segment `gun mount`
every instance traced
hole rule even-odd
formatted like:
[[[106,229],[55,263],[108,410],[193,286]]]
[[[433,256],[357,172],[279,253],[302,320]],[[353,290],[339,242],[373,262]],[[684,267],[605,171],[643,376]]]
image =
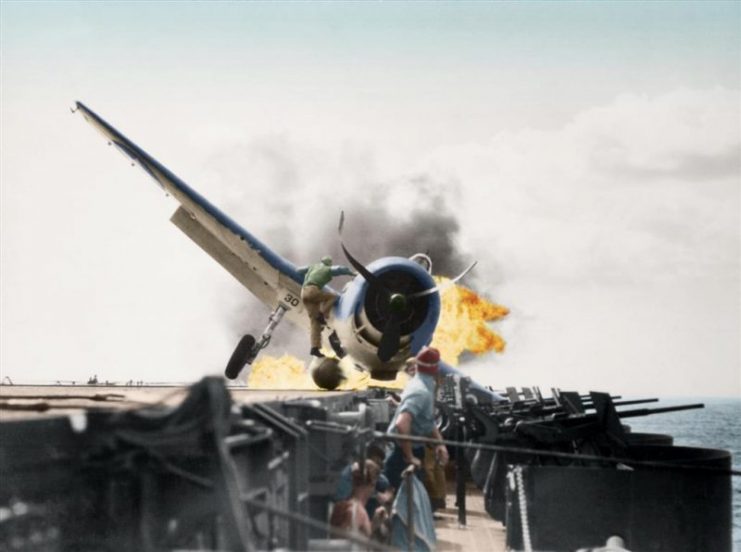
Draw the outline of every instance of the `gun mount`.
[[[527,537],[533,549],[574,550],[585,542],[603,542],[621,526],[631,528],[621,533],[631,550],[665,550],[730,549],[730,480],[712,472],[694,471],[691,467],[730,470],[730,454],[725,451],[674,446],[670,435],[633,432],[623,421],[631,418],[701,408],[702,404],[622,410],[617,407],[657,402],[655,398],[618,401],[607,393],[592,392],[587,395],[553,389],[551,398],[544,398],[538,388],[517,390],[507,387],[505,401],[494,401],[472,392],[468,378],[448,378],[442,383],[438,406],[443,425],[443,435],[447,440],[463,434],[469,444],[483,445],[456,451],[456,458],[466,462],[472,480],[484,493],[487,512],[507,525],[507,543],[511,549],[523,549]],[[609,504],[610,516],[593,516],[594,509],[604,500]],[[685,539],[687,526],[693,528],[693,542]],[[526,520],[539,519],[534,529]],[[659,472],[653,464],[664,464]]]

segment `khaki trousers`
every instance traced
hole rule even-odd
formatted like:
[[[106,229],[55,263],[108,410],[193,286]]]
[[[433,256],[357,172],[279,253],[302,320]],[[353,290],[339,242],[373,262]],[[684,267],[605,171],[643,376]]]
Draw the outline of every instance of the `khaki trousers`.
[[[332,307],[337,300],[338,296],[331,292],[325,291],[314,285],[309,285],[302,288],[301,297],[304,306],[310,319],[311,327],[310,339],[312,348],[317,348],[321,347],[321,335],[322,325],[318,317],[321,314],[327,320]]]
[[[447,491],[445,468],[438,464],[435,453],[435,447],[426,445],[423,465],[425,472],[424,486],[428,492],[433,510],[441,509],[445,508],[445,502]]]

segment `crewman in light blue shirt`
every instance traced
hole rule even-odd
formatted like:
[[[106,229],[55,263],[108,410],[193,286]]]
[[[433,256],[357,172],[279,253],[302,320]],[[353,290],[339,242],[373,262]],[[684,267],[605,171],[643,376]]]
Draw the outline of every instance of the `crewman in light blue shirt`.
[[[416,357],[416,373],[406,386],[401,396],[401,401],[389,426],[388,433],[443,439],[436,425],[434,414],[436,380],[440,355],[437,349],[425,346]],[[422,464],[421,459],[424,458],[424,445],[413,446],[411,441],[400,439],[395,442],[393,450],[384,463],[384,473],[393,487],[399,488],[401,473],[407,465],[414,464],[420,471]],[[445,465],[448,460],[448,452],[446,446],[441,444],[435,447],[436,458],[440,464]]]

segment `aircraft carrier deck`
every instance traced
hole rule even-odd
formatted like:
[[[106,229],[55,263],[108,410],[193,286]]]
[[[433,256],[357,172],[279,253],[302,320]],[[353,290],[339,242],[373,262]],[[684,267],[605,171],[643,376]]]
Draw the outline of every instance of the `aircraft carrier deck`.
[[[113,385],[98,384],[82,385],[62,385],[0,385],[0,421],[15,419],[31,419],[40,415],[49,416],[66,415],[84,410],[107,409],[126,409],[165,404],[172,406],[179,404],[190,389],[188,384],[128,385],[119,384]],[[255,390],[240,386],[229,386],[229,391],[234,402],[260,402],[318,398],[334,392],[326,391],[291,390]]]
[[[225,385],[223,378],[206,378],[192,386],[60,385],[1,385],[0,395],[0,549],[34,551],[41,550],[345,550],[352,546],[348,536],[330,536],[326,521],[338,474],[352,459],[362,458],[370,440],[384,439],[392,408],[385,389],[352,392],[257,390]],[[620,401],[606,393],[581,394],[556,390],[546,399],[537,388],[507,389],[508,400],[488,402],[461,378],[448,378],[441,384],[438,405],[441,432],[454,460],[447,472],[446,508],[435,513],[436,550],[572,550],[601,547],[612,536],[624,537],[626,550],[664,551],[731,550],[731,476],[735,474],[728,451],[675,446],[670,435],[631,432],[626,422],[632,417],[699,408],[699,404],[657,408],[622,409],[658,399]]]
[[[0,422],[31,420],[56,417],[62,417],[99,410],[104,411],[138,408],[156,405],[177,406],[188,393],[189,386],[172,384],[154,385],[114,385],[97,384],[89,385],[0,385]],[[506,537],[504,525],[490,517],[485,510],[483,493],[471,483],[467,483],[466,498],[466,526],[461,526],[458,520],[458,511],[454,506],[456,499],[454,481],[449,481],[446,508],[435,513],[435,528],[437,536],[437,551],[482,551],[497,552],[506,550]],[[255,390],[237,386],[230,386],[229,391],[234,402],[240,403],[270,402],[306,399],[310,400],[330,395],[349,396],[351,392],[339,392],[296,390]]]

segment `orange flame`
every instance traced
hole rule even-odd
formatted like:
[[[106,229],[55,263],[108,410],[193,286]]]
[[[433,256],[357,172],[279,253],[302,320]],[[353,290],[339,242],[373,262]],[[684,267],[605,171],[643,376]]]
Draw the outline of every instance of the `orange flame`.
[[[253,364],[247,380],[248,387],[256,389],[318,390],[304,361],[290,355],[284,355],[279,358],[264,355]],[[409,379],[406,373],[400,372],[394,380],[386,381],[376,380],[370,377],[369,373],[358,371],[348,359],[344,359],[339,362],[346,379],[337,389],[346,391],[365,389],[369,387],[382,387],[392,389],[403,389]]]
[[[441,315],[431,345],[439,349],[442,357],[445,361],[454,366],[458,365],[460,355],[467,351],[478,355],[492,351],[500,353],[504,351],[506,344],[502,337],[489,328],[488,323],[501,319],[510,312],[507,308],[488,301],[469,289],[458,285],[443,290],[441,298]],[[448,279],[435,277],[438,284],[444,284]]]
[[[481,297],[471,290],[461,286],[455,285],[444,290],[441,295],[442,306],[440,319],[433,338],[432,345],[440,350],[442,359],[457,367],[461,353],[469,352],[479,355],[490,351],[503,352],[506,344],[500,336],[489,328],[488,323],[501,319],[510,312],[507,308],[493,303]],[[252,366],[247,382],[248,387],[255,389],[274,389],[315,390],[319,389],[314,383],[304,361],[290,355],[284,355],[279,358],[263,355]],[[409,377],[401,371],[393,381],[381,381],[370,378],[369,374],[355,369],[350,361],[344,359],[340,364],[346,379],[337,390],[356,390],[365,389],[370,386],[394,389],[403,389]],[[435,277],[438,284],[444,283],[447,279]]]
[[[285,354],[279,358],[266,355],[260,357],[253,364],[247,380],[248,387],[255,389],[302,389],[313,390],[317,389],[308,373],[304,362],[293,356]]]

